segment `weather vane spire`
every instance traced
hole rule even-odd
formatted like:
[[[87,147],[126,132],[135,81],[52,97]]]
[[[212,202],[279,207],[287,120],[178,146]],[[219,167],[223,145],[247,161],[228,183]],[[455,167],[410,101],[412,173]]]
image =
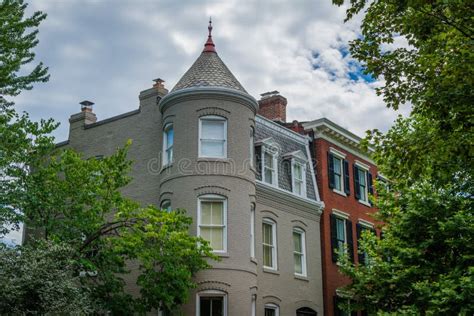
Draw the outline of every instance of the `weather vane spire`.
[[[204,46],[204,48],[203,52],[216,52],[215,48],[215,44],[213,43],[212,34],[212,28],[213,30],[212,24],[212,20],[210,16],[209,21],[208,29],[209,35],[208,33],[208,38]]]

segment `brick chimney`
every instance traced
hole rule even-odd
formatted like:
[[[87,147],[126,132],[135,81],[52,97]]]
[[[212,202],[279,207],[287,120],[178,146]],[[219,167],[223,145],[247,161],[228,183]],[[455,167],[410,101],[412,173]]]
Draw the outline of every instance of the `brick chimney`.
[[[94,112],[92,106],[95,104],[92,102],[87,100],[83,100],[85,101],[80,102],[81,108],[81,112],[71,115],[69,119],[70,125],[70,135],[73,130],[80,128],[82,129],[85,125],[91,124],[96,122],[97,118]]]
[[[162,98],[169,92],[168,89],[165,88],[164,84],[164,80],[160,78],[158,78],[153,80],[154,82],[153,87],[146,90],[140,92],[139,96],[140,104],[140,108],[142,109],[147,108],[152,105],[157,105],[161,99]]]
[[[273,92],[268,92],[261,94],[261,99],[257,102],[259,102],[259,109],[258,114],[259,114],[273,121],[286,122],[286,113],[287,99],[280,95],[278,91],[271,91]]]

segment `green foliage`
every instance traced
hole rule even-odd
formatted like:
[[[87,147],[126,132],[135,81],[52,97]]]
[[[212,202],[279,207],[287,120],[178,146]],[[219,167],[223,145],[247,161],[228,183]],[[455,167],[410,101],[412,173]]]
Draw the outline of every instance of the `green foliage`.
[[[126,158],[128,145],[110,156],[100,159],[85,159],[79,154],[69,149],[54,152],[42,159],[34,160],[39,164],[30,167],[35,171],[27,175],[16,190],[17,196],[9,195],[10,203],[20,210],[31,238],[42,239],[66,244],[77,252],[77,260],[78,269],[90,273],[89,277],[82,279],[82,284],[90,290],[100,310],[120,314],[144,313],[163,306],[170,309],[185,302],[189,289],[195,285],[191,277],[198,271],[210,267],[205,257],[215,258],[207,242],[198,237],[189,236],[189,227],[193,221],[180,210],[169,213],[151,206],[143,207],[138,203],[123,196],[120,190],[132,180],[127,176],[131,163]],[[140,296],[134,297],[127,293],[125,286],[127,278],[140,286]],[[136,281],[129,275],[129,267],[137,268]]]
[[[87,288],[81,287],[74,260],[74,252],[68,245],[42,242],[38,244],[14,248],[8,248],[0,244],[0,293],[0,315],[20,315],[29,314],[56,315],[60,314],[77,315],[88,314],[94,310],[93,301]]]
[[[0,3],[0,100],[4,96],[13,96],[17,95],[23,90],[28,90],[32,89],[32,83],[48,81],[49,75],[47,74],[48,68],[45,68],[41,62],[35,66],[30,72],[25,74],[23,66],[32,62],[35,56],[33,49],[38,43],[37,37],[38,33],[37,26],[46,18],[46,14],[39,12],[34,12],[31,17],[25,17],[25,10],[27,6],[22,0],[2,0]]]
[[[343,272],[353,279],[353,284],[343,290],[355,303],[354,308],[365,308],[373,314],[440,315],[471,315],[474,311],[473,297],[474,279],[474,188],[472,159],[474,152],[473,112],[474,48],[473,1],[378,0],[370,2],[363,0],[351,0],[346,19],[365,10],[362,26],[362,37],[353,41],[350,47],[353,56],[366,66],[366,71],[383,80],[383,85],[376,91],[383,96],[387,106],[396,109],[408,102],[413,108],[409,117],[397,119],[391,129],[385,134],[375,130],[368,133],[365,143],[375,149],[373,158],[381,173],[389,179],[389,192],[384,184],[377,183],[378,196],[374,201],[379,210],[377,218],[384,222],[384,239],[378,241],[369,235],[363,237],[362,248],[370,254],[371,265],[354,267],[346,259],[341,262]],[[408,45],[390,48],[396,37],[406,38]],[[343,0],[336,0],[335,4],[343,4]]]

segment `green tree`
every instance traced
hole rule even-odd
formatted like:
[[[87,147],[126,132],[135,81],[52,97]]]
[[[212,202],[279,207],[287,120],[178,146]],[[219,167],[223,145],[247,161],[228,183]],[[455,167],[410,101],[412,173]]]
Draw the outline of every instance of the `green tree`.
[[[128,175],[131,162],[126,159],[127,147],[120,149],[113,155],[102,160],[86,159],[71,149],[57,151],[51,133],[58,125],[51,119],[32,122],[27,113],[19,115],[5,97],[18,95],[21,91],[31,89],[33,83],[48,81],[47,69],[40,63],[27,72],[35,56],[33,50],[37,43],[38,24],[45,18],[45,14],[36,11],[30,18],[24,18],[26,6],[21,0],[3,0],[0,5],[0,237],[23,221],[28,229],[28,241],[26,245],[12,249],[0,247],[1,314],[54,314],[87,313],[142,314],[161,307],[171,309],[187,300],[189,289],[195,285],[192,278],[196,272],[209,267],[208,258],[215,258],[206,240],[188,235],[191,220],[182,209],[167,213],[152,206],[144,206],[122,195],[121,189],[131,181]],[[125,278],[136,282],[140,287],[140,295],[132,297],[125,288]],[[131,275],[130,268],[135,266],[135,273]]]
[[[366,67],[366,72],[382,80],[383,85],[377,90],[389,107],[396,109],[408,103],[412,110],[408,118],[399,117],[386,134],[376,130],[368,132],[366,143],[374,148],[373,158],[382,174],[389,179],[389,191],[384,183],[377,183],[378,196],[374,201],[379,210],[376,217],[384,222],[384,239],[378,240],[366,235],[361,247],[370,254],[371,265],[354,267],[345,259],[342,263],[342,271],[353,279],[353,283],[344,289],[345,294],[355,302],[351,307],[367,309],[370,313],[471,315],[474,311],[474,214],[473,200],[474,188],[472,159],[474,152],[473,122],[474,38],[474,4],[470,1],[374,0],[351,0],[347,13],[347,20],[364,11],[361,29],[362,36],[350,43],[351,54]],[[408,44],[398,47],[392,45],[395,38],[404,38]],[[344,0],[333,0],[338,5],[344,4]]]
[[[74,251],[68,246],[63,244],[42,242],[35,245],[29,245],[21,248],[9,248],[0,244],[0,290],[0,315],[19,315],[30,314],[53,315],[63,314],[74,315],[82,315],[90,313],[95,309],[93,305],[94,300],[90,297],[90,293],[86,287],[77,286],[80,282],[74,258]]]
[[[24,65],[29,64],[34,61],[35,55],[33,49],[38,43],[37,37],[39,24],[46,18],[46,14],[39,11],[33,13],[33,15],[25,18],[25,12],[27,5],[23,0],[2,0],[0,3],[0,100],[4,96],[17,96],[21,91],[32,89],[32,84],[36,82],[45,82],[49,80],[48,69],[40,62],[30,71],[25,70]]]

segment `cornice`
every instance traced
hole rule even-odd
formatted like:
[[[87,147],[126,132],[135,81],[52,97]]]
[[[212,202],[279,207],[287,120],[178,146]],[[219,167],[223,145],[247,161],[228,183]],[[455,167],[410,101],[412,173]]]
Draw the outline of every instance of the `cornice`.
[[[255,113],[258,111],[259,106],[255,98],[246,93],[233,89],[221,87],[190,87],[192,88],[181,89],[168,94],[159,101],[159,110],[163,113],[166,108],[180,102],[199,99],[211,99],[232,101],[246,106]]]

